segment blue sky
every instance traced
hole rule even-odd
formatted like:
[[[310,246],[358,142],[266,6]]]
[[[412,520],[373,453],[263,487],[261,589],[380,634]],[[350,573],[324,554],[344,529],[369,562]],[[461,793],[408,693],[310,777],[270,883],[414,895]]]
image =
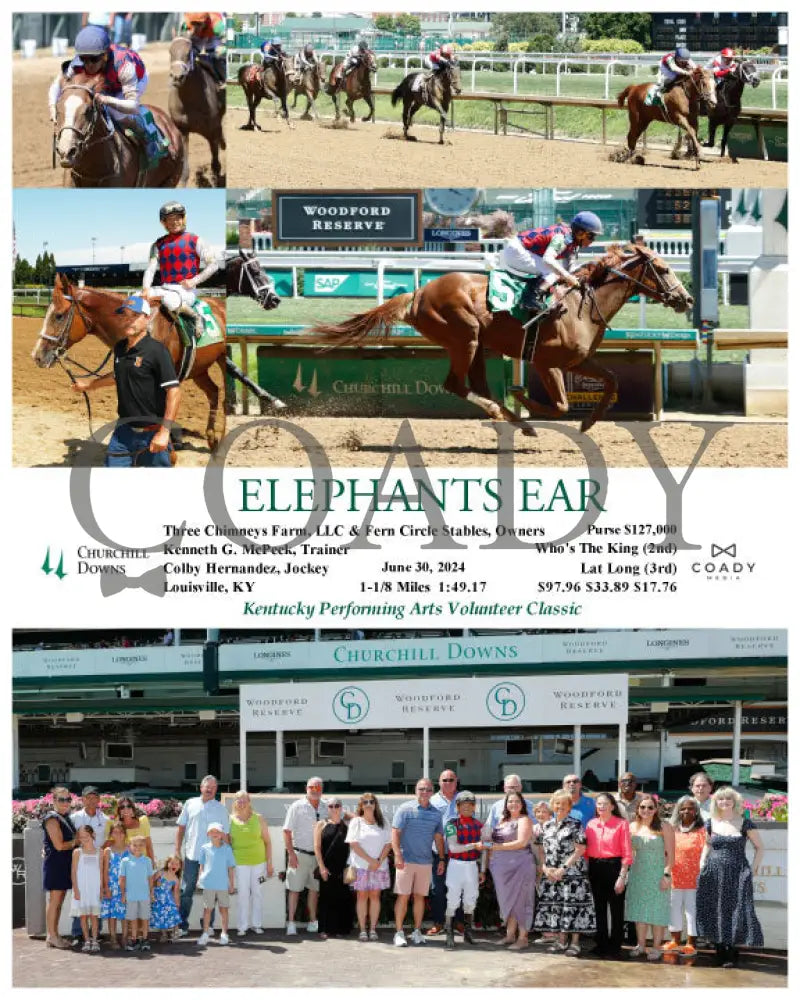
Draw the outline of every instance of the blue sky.
[[[104,190],[46,189],[15,189],[13,196],[13,214],[18,254],[32,262],[42,252],[44,241],[57,258],[78,256],[88,261],[92,253],[91,237],[96,237],[95,252],[98,263],[104,258],[103,249],[117,262],[122,258],[121,246],[152,241],[165,232],[158,219],[159,207],[169,200],[179,200],[187,207],[187,227],[214,245],[224,246],[225,222],[225,190],[184,189],[175,192],[143,189]]]

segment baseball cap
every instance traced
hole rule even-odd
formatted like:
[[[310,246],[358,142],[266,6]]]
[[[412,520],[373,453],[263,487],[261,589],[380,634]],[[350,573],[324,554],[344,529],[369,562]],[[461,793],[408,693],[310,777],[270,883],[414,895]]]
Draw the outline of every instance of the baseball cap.
[[[140,296],[131,295],[125,299],[121,305],[114,312],[121,313],[126,309],[138,314],[150,315],[151,311],[150,305],[147,300]]]
[[[211,831],[215,830],[221,833],[225,833],[223,827],[220,823],[216,822],[211,822],[207,828],[207,832],[211,832]]]
[[[90,785],[82,788],[82,797],[85,797],[90,794],[100,794],[99,789],[95,786]]]

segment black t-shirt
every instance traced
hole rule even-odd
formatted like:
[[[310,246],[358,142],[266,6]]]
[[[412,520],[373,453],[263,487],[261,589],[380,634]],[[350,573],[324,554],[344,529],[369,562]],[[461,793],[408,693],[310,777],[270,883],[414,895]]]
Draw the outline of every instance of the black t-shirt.
[[[118,416],[122,419],[141,420],[142,424],[149,424],[164,416],[166,403],[166,389],[179,384],[170,353],[162,343],[155,340],[148,333],[130,349],[126,338],[114,345],[114,369],[118,398]]]

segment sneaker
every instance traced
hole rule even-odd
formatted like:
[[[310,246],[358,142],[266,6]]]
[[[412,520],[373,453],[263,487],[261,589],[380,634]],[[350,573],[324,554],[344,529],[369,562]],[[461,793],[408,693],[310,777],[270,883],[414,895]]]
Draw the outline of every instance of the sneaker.
[[[263,928],[259,927],[255,927],[251,929],[254,934],[260,935],[264,933]]]
[[[374,942],[379,940],[379,937],[376,931],[374,929],[369,932],[368,939],[369,941]]]
[[[401,930],[396,932],[394,936],[393,943],[395,947],[406,947],[408,943],[405,936],[404,932]]]
[[[697,955],[697,950],[693,945],[688,944],[681,947],[681,955],[687,957],[693,957]]]
[[[420,928],[415,928],[411,936],[411,942],[416,945],[421,945],[426,944],[426,939],[422,932]]]
[[[134,942],[134,946],[133,950],[139,953],[142,949],[142,942],[138,939]]]
[[[222,931],[219,938],[219,944],[224,945],[228,945],[230,940],[228,934]]]
[[[130,941],[125,943],[124,948],[126,952],[132,952],[136,951],[134,942]]]
[[[366,930],[361,930],[358,937],[359,942],[369,942],[369,936]]]
[[[236,933],[238,937],[242,937],[246,936],[247,932],[246,928],[242,929],[238,929]]]
[[[286,924],[286,936],[292,936],[297,935],[297,931],[296,922],[291,921]]]
[[[646,955],[647,961],[652,962],[657,962],[661,960],[663,956],[661,950],[656,948],[648,948],[646,951]]]
[[[150,942],[147,940],[143,940],[140,944],[140,952],[151,952],[151,947]]]
[[[307,923],[306,928],[307,933],[317,933],[319,929],[318,921],[314,920],[316,921],[311,921]]]
[[[207,932],[203,932],[196,942],[197,946],[202,947],[207,946],[209,940],[209,936]]]
[[[92,953],[100,953],[100,943],[96,939],[91,941],[91,949],[90,949]]]
[[[91,948],[91,942],[88,940],[86,940],[81,947],[81,951],[85,953],[89,953],[92,949]]]
[[[177,928],[175,935],[176,939],[183,938],[189,936],[189,930],[182,928]]]

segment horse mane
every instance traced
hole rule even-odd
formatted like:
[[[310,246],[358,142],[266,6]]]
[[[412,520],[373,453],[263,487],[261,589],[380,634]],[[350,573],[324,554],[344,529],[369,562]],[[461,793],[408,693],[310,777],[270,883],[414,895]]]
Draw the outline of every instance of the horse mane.
[[[70,84],[77,84],[93,88],[95,80],[98,83],[104,79],[104,73],[100,72],[92,74],[87,73],[84,69],[77,68],[71,79],[64,79],[63,83]]]
[[[609,245],[602,256],[583,265],[575,272],[576,276],[593,287],[599,287],[603,282],[609,268],[619,266],[625,258],[629,257],[632,252],[638,252],[648,256],[652,253],[646,248],[629,243],[622,244],[615,243]]]

